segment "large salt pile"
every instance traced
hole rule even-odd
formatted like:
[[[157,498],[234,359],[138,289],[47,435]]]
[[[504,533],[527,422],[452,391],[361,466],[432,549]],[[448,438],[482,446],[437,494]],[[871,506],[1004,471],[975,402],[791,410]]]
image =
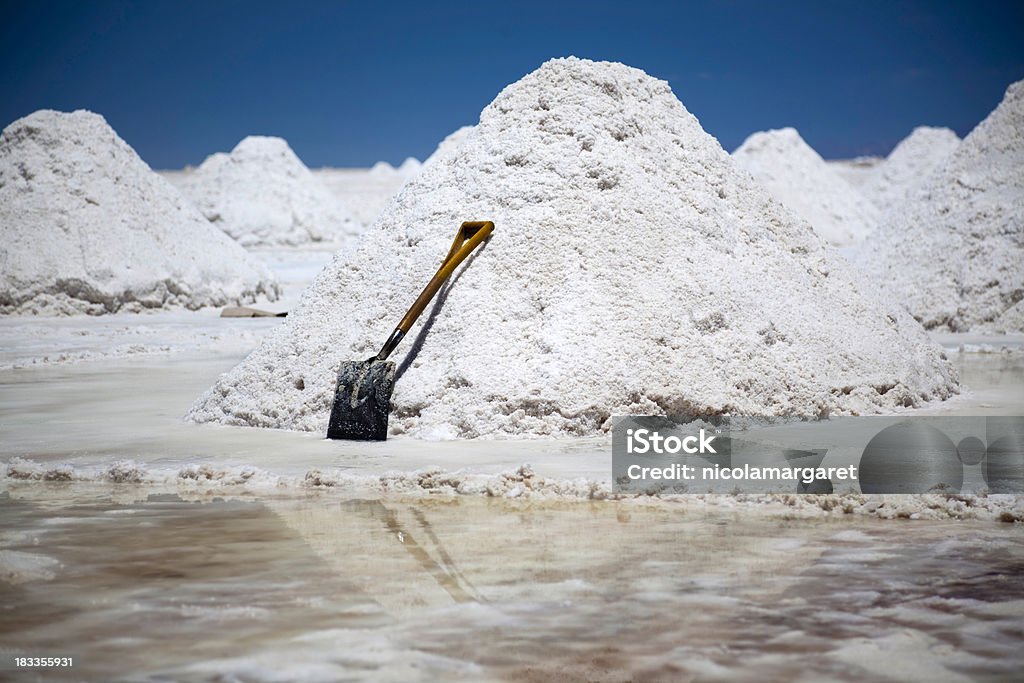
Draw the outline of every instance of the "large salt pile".
[[[732,155],[738,165],[750,172],[779,201],[786,205],[811,224],[824,239],[835,246],[848,246],[860,242],[877,227],[878,211],[859,191],[847,182],[814,151],[792,127],[752,134]]]
[[[211,222],[245,246],[272,245],[296,246],[311,243],[325,243],[339,248],[351,244],[361,231],[361,226],[335,195],[303,163],[282,138],[249,135],[228,154],[220,153],[211,155],[193,172],[182,177],[182,188]]]
[[[84,111],[69,113],[43,110],[18,120],[4,129],[0,142],[0,224],[3,228],[3,241],[0,245],[0,313],[94,314],[172,306],[198,307],[254,302],[260,294],[276,300],[279,290],[268,271],[223,233],[211,226],[181,194],[151,170],[99,115]]]
[[[961,141],[954,131],[944,128],[922,126],[917,128],[907,137],[897,145],[884,161],[871,169],[871,173],[862,191],[884,214],[898,208],[921,187],[933,170],[941,166],[959,145]]]
[[[339,363],[374,355],[442,259],[461,220],[492,219],[497,227],[488,244],[474,255],[396,353],[401,373],[393,396],[391,429],[427,438],[596,433],[616,414],[809,414],[878,411],[948,396],[958,388],[954,371],[922,329],[896,305],[883,304],[813,232],[744,173],[676,99],[667,84],[627,66],[568,58],[553,60],[500,93],[457,147],[431,164],[396,197],[350,260],[336,259],[313,282],[296,311],[243,362],[221,378],[189,411],[190,420],[324,432]]]
[[[1024,107],[1024,80],[1010,86],[998,107],[967,136],[945,162],[900,210],[890,215],[878,232],[860,250],[857,263],[886,286],[926,327],[965,331],[983,326],[1013,329],[1021,319],[1020,313],[1009,311],[1024,298]]]

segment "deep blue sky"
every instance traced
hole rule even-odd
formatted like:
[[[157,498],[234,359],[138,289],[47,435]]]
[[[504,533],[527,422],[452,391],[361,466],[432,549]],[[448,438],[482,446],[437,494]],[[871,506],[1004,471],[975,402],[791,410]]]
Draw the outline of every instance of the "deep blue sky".
[[[480,110],[504,87],[553,57],[568,55],[625,62],[666,80],[688,109],[731,151],[753,131],[792,124],[826,158],[887,152],[917,124],[946,125],[964,135],[996,105],[1009,82],[1024,78],[1024,2],[843,1],[619,2],[493,1],[347,2],[205,0],[100,1],[0,0],[0,126],[41,108],[97,110],[156,169],[200,163],[210,152],[230,150],[245,134],[284,136],[308,165],[367,166],[381,158],[396,164],[409,154],[424,159],[448,132],[476,121]]]

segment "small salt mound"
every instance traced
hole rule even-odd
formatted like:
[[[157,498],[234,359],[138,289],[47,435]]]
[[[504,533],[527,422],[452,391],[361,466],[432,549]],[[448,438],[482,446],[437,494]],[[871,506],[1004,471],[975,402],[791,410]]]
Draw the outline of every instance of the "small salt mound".
[[[959,137],[951,129],[921,126],[917,128],[894,148],[884,162],[874,167],[862,191],[884,214],[897,209],[920,188],[932,172],[944,163],[960,143]]]
[[[422,164],[414,157],[407,157],[403,162],[396,170],[398,174],[406,178],[410,178],[418,175],[422,168]]]
[[[786,128],[752,134],[732,155],[738,165],[750,172],[773,196],[811,224],[818,234],[834,246],[848,246],[860,242],[877,227],[878,215],[877,209],[822,159],[801,137],[794,128]]]
[[[9,124],[0,138],[0,220],[5,236],[0,248],[0,313],[62,314],[87,313],[95,314],[174,306],[191,308],[252,303],[262,294],[275,301],[279,288],[265,267],[253,260],[242,248],[214,227],[168,182],[154,173],[99,115],[84,111],[65,113],[42,110]]]
[[[397,174],[397,170],[392,165],[385,161],[378,161],[373,165],[369,171],[370,176],[385,177],[390,177]]]
[[[497,228],[425,314],[393,359],[405,365],[392,398],[391,430],[429,438],[599,433],[613,414],[797,414],[875,412],[948,396],[958,388],[954,370],[920,327],[896,303],[885,303],[800,220],[739,169],[662,82],[626,65],[570,59],[554,59],[499,94],[459,146],[432,163],[397,196],[365,237],[353,259],[335,259],[305,292],[300,306],[243,362],[221,378],[190,410],[189,420],[325,432],[339,363],[372,356],[436,269],[461,221],[492,219]]]
[[[964,139],[946,161],[905,204],[902,209],[890,215],[878,231],[860,250],[856,262],[886,286],[928,328],[947,328],[955,332],[994,326],[1005,329],[1020,321],[1020,314],[1005,313],[1024,298],[1024,109],[1024,80],[1010,86],[999,106]]]
[[[274,137],[250,136],[242,140],[230,154],[218,153],[211,155],[194,171],[180,176],[181,187],[211,222],[244,246],[273,245],[295,246],[310,243],[325,243],[339,248],[352,243],[362,228],[340,201],[302,162],[283,139]]]

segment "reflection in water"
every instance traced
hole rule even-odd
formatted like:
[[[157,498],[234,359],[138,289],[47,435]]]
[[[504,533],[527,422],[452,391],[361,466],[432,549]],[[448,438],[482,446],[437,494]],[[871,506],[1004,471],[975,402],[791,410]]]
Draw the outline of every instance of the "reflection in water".
[[[520,503],[481,499],[353,500],[325,496],[287,501],[187,503],[168,496],[134,504],[88,501],[57,506],[0,500],[0,649],[40,656],[75,654],[75,669],[47,673],[47,680],[525,680],[899,680],[1008,680],[1024,665],[1024,530],[990,523],[853,520],[786,520],[753,514],[695,513],[633,501],[618,503]]]
[[[421,530],[432,546],[439,559],[434,558],[426,548],[417,543],[415,535],[410,528],[402,524],[395,509],[387,507],[379,501],[354,501],[350,504],[341,506],[344,511],[350,511],[356,515],[368,513],[372,520],[383,521],[383,528],[399,542],[399,548],[416,561],[422,571],[419,575],[432,580],[456,603],[482,600],[475,594],[475,590],[459,569],[438,538],[421,510],[415,508],[411,511],[416,523],[417,533]],[[374,529],[369,529],[367,538],[371,539],[375,536]],[[333,549],[330,544],[326,544],[327,553]],[[323,542],[318,543],[314,542],[315,546],[325,547]],[[354,538],[350,541],[357,542],[359,538]],[[346,557],[348,553],[344,552],[341,556]]]

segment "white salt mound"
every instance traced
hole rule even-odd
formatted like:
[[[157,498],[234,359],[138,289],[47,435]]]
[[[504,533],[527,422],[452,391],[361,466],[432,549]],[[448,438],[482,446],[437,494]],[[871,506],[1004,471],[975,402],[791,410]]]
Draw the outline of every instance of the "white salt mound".
[[[369,171],[370,175],[382,177],[389,177],[397,174],[397,170],[392,165],[385,161],[378,161],[373,165]]]
[[[418,175],[422,168],[422,164],[414,157],[407,157],[399,167],[395,169],[398,174],[404,177],[409,178]]]
[[[884,213],[897,209],[921,187],[933,171],[944,163],[960,143],[959,137],[951,129],[923,126],[917,128],[906,138],[897,145],[884,161],[873,168],[862,192]]]
[[[181,187],[210,221],[244,246],[275,245],[295,246],[312,243],[324,243],[338,248],[351,244],[361,232],[361,226],[336,196],[302,162],[283,139],[275,137],[250,136],[240,141],[230,154],[218,153],[211,155],[195,171],[180,176]]]
[[[423,168],[425,168],[439,159],[451,153],[460,146],[475,126],[463,126],[447,136],[438,146],[435,150],[423,163]]]
[[[392,398],[391,431],[432,438],[594,434],[607,427],[612,414],[808,414],[874,412],[948,396],[957,390],[956,374],[939,349],[898,305],[885,303],[801,221],[740,170],[675,97],[666,83],[624,65],[567,58],[552,60],[500,93],[461,143],[408,184],[369,231],[353,259],[335,259],[305,292],[298,309],[253,352],[198,400],[187,415],[190,420],[325,432],[339,364],[373,356],[442,260],[461,221],[491,219],[497,224],[491,239],[463,267],[392,358],[404,366]]]
[[[381,179],[395,177],[403,180],[407,180],[419,174],[423,164],[413,157],[407,157],[397,168],[385,161],[377,161],[369,171],[370,175]]]
[[[942,165],[900,210],[890,215],[877,232],[860,250],[856,261],[873,277],[885,283],[892,295],[906,304],[912,314],[928,328],[947,328],[954,331],[999,327],[1006,331],[1020,331],[1021,314],[1008,312],[1024,298],[1024,109],[1024,80],[1010,86],[998,107],[968,135]]]
[[[814,151],[792,127],[752,134],[732,155],[738,165],[750,172],[773,196],[811,224],[818,234],[834,246],[848,246],[860,242],[877,227],[878,211],[859,191],[847,182]]]
[[[191,308],[254,303],[261,294],[275,301],[279,290],[268,270],[212,225],[168,182],[154,173],[99,115],[85,111],[66,113],[42,110],[18,120],[5,128],[0,139],[0,223],[5,237],[0,247],[0,313],[64,314],[85,313],[95,314],[175,306]]]

